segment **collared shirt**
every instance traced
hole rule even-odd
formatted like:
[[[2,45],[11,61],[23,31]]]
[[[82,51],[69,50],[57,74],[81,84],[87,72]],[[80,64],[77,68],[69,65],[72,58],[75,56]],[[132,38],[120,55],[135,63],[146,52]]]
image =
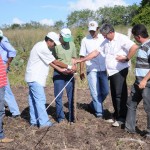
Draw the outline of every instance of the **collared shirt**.
[[[110,41],[107,39],[105,39],[105,40],[101,45],[98,51],[103,55],[104,53],[106,56],[106,68],[109,76],[111,76],[117,73],[125,68],[129,67],[129,62],[121,62],[116,60],[117,55],[122,55],[127,56],[128,53],[130,49],[135,43],[132,41],[126,36],[122,34],[115,32],[114,40]]]
[[[0,55],[0,88],[5,86],[7,83],[6,70],[5,66],[2,60],[1,56]]]
[[[7,37],[4,36],[1,41],[0,44],[0,50],[2,59],[5,64],[7,63],[8,59],[8,58],[12,57],[15,57],[16,55],[16,51],[13,46],[12,46],[7,38]]]
[[[137,54],[136,65],[135,70],[136,78],[136,82],[139,84],[141,80],[145,77],[150,70],[150,40],[147,41],[141,45],[139,49]],[[150,88],[150,79],[147,84]]]
[[[104,40],[103,36],[100,34],[98,34],[97,38],[94,38],[90,35],[87,36],[82,39],[81,43],[80,54],[78,55],[82,56],[85,56],[92,52],[93,51],[97,49],[99,49],[99,47]],[[105,55],[98,55],[98,56],[88,61],[86,61],[86,68],[87,72],[94,71],[104,71],[106,70],[105,59]]]
[[[48,47],[45,41],[42,41],[35,44],[30,53],[30,55],[27,65],[25,76],[25,81],[28,82],[36,82],[43,86],[47,85],[46,84],[46,79],[48,75],[49,71],[49,64],[55,60],[55,59]]]
[[[77,57],[75,44],[73,42],[70,42],[66,43],[66,46],[61,45],[63,44],[55,46],[55,48],[52,52],[55,58],[60,61],[64,63],[64,64],[71,65],[72,65],[72,58],[76,58]]]

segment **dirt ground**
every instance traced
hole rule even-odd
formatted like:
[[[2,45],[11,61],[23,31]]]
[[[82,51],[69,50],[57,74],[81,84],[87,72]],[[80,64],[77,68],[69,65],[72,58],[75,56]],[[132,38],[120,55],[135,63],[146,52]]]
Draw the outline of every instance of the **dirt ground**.
[[[139,105],[137,113],[137,120],[138,118],[137,125],[139,129],[138,134],[132,134],[126,133],[122,127],[112,127],[111,124],[102,119],[96,118],[88,109],[87,104],[91,101],[91,97],[88,89],[77,89],[77,122],[72,125],[68,124],[67,117],[68,111],[67,104],[67,100],[66,93],[64,93],[63,100],[64,105],[64,109],[66,116],[66,121],[62,124],[57,124],[55,114],[55,102],[49,107],[48,112],[51,121],[55,123],[54,127],[39,129],[36,127],[31,127],[29,124],[29,111],[27,98],[28,94],[28,88],[20,87],[12,87],[13,91],[17,100],[21,113],[21,118],[12,118],[9,113],[9,108],[6,109],[6,115],[4,118],[4,128],[6,137],[14,138],[15,142],[8,144],[4,144],[0,143],[0,150],[35,150],[33,149],[42,150],[150,150],[150,139],[146,139],[141,135],[146,128],[146,115],[143,109],[143,102]],[[113,112],[110,94],[104,102],[104,108],[107,115]],[[47,106],[54,100],[53,87],[47,87],[45,88],[47,99]]]

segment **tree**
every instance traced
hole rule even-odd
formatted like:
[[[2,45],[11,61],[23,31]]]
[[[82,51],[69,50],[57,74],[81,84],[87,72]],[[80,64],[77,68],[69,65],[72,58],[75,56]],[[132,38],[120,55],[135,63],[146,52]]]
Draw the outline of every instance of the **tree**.
[[[70,28],[70,26],[74,27],[87,26],[87,25],[89,21],[90,20],[94,18],[94,12],[88,9],[84,9],[86,10],[76,11],[72,12],[69,16],[68,14],[67,21],[67,26],[69,26]]]
[[[132,25],[139,24],[141,24],[150,25],[150,14],[149,16],[150,12],[150,7],[146,5],[146,6],[142,8],[139,12],[139,14],[134,17],[132,21]]]
[[[132,19],[132,25],[139,24],[140,23],[141,25],[141,23],[146,25],[150,25],[150,14],[149,16],[150,12],[150,1],[148,0],[142,0],[142,1],[138,10],[138,14]]]
[[[64,22],[60,20],[61,21],[56,21],[54,25],[54,27],[58,30],[59,30],[63,27],[64,27],[65,22],[64,24]]]
[[[149,6],[150,6],[150,1],[148,0],[142,0],[141,4],[140,2],[141,8],[142,8],[146,6],[146,5]]]

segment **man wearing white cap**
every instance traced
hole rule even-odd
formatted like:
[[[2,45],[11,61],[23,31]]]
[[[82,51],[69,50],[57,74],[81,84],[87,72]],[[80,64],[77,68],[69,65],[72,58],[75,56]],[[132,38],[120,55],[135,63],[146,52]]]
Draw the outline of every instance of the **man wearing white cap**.
[[[60,39],[61,45],[58,45],[55,47],[55,51],[52,51],[55,53],[53,53],[56,59],[66,64],[68,64],[68,69],[72,68],[72,61],[75,57],[76,59],[76,50],[75,45],[72,40],[72,37],[70,29],[66,28],[63,28],[60,32]],[[54,93],[55,97],[57,96],[67,83],[69,84],[66,86],[66,90],[68,99],[69,109],[69,121],[70,123],[74,122],[73,107],[73,100],[74,82],[74,77],[71,81],[69,80],[73,77],[73,73],[75,72],[70,72],[70,73],[65,75],[60,72],[61,71],[54,70],[53,80],[54,84]],[[63,113],[63,108],[62,99],[63,93],[61,93],[56,99],[56,111],[57,119],[58,123],[62,122],[65,118],[64,111]],[[73,67],[75,67],[74,64]]]
[[[68,68],[68,65],[65,64],[55,59],[50,50],[54,48],[55,45],[60,45],[58,33],[50,32],[46,35],[45,40],[46,41],[41,41],[34,45],[34,46],[31,51],[26,70],[25,76],[25,80],[28,84],[29,88],[29,98],[30,118],[30,124],[34,126],[44,127],[47,126],[52,126],[52,124],[50,120],[46,111],[45,102],[46,104],[46,99],[44,89],[45,83],[46,85],[46,80],[49,70],[49,65],[58,70],[60,71],[58,72],[63,72],[67,69],[62,69],[64,68]]]
[[[89,106],[90,106],[90,108],[97,118],[98,117],[103,118],[103,102],[109,92],[108,79],[106,71],[105,61],[105,57],[101,55],[99,55],[93,59],[86,61],[86,69],[88,82],[92,98],[92,100]],[[89,34],[90,35],[88,35],[82,39],[81,43],[80,54],[79,54],[81,58],[85,57],[87,55],[93,51],[93,50],[98,49],[99,46],[104,40],[103,36],[100,34],[98,34],[99,30],[98,23],[95,21],[90,21],[88,26]],[[80,78],[82,81],[85,77],[84,72],[84,62],[83,62],[81,63],[80,64]]]
[[[7,73],[9,72],[10,66],[11,63],[13,59],[16,55],[16,51],[12,45],[10,43],[7,37],[3,35],[3,33],[0,29],[0,51],[2,51],[1,55],[2,57],[2,59],[6,67]],[[5,100],[7,104],[12,115],[12,117],[16,118],[16,117],[20,116],[20,113],[19,108],[14,95],[11,89],[8,78],[7,76],[7,85],[5,87]]]

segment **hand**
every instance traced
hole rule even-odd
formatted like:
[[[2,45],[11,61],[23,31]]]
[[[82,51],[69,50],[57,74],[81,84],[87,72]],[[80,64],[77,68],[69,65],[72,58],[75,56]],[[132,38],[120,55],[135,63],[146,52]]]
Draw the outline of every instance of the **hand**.
[[[82,62],[80,58],[78,58],[74,60],[74,64],[81,63]]]
[[[77,66],[75,65],[73,65],[71,69],[74,73],[75,72],[77,71]]]
[[[143,79],[139,84],[140,85],[138,85],[140,89],[144,89],[146,87],[147,81]]]
[[[83,81],[85,78],[85,74],[84,73],[80,73],[80,79]]]
[[[66,73],[67,69],[65,68],[61,68],[59,71],[64,74]]]
[[[121,55],[117,55],[116,60],[117,60],[123,63],[127,62],[127,56]]]

